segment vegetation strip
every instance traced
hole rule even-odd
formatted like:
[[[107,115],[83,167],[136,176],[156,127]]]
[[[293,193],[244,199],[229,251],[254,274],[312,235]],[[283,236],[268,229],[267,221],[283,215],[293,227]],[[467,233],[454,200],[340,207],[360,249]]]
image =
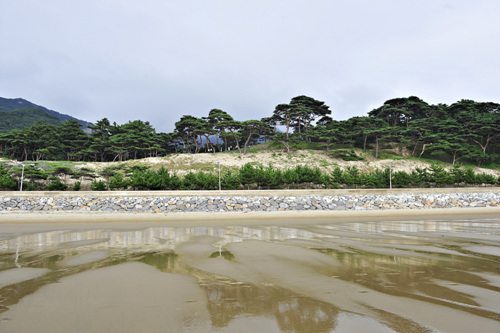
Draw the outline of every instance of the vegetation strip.
[[[103,196],[89,197],[71,197],[67,196],[47,197],[0,197],[0,211],[51,211],[67,211],[124,212],[166,213],[171,212],[218,212],[239,211],[243,212],[260,211],[270,212],[274,211],[335,210],[372,210],[395,209],[428,209],[451,208],[500,207],[500,193],[486,192],[482,193],[453,193],[374,195],[318,195],[296,196],[203,196],[181,197],[107,197]]]
[[[348,166],[343,170],[337,166],[330,172],[326,172],[318,167],[310,167],[306,165],[297,165],[292,168],[281,170],[270,165],[266,167],[252,163],[248,163],[235,170],[226,170],[219,175],[213,172],[189,172],[182,177],[162,166],[157,171],[143,165],[135,165],[128,167],[119,165],[105,169],[101,175],[105,177],[105,181],[92,178],[90,170],[73,170],[69,168],[57,167],[50,172],[34,166],[6,168],[0,164],[0,190],[18,190],[20,181],[24,177],[24,189],[30,191],[35,190],[66,191],[69,187],[69,178],[73,178],[72,191],[79,191],[83,186],[93,191],[120,190],[214,190],[219,189],[230,190],[253,189],[311,189],[368,188],[400,188],[456,186],[460,187],[485,184],[494,185],[500,183],[500,178],[486,173],[476,174],[471,166],[465,167],[456,164],[449,170],[434,163],[428,168],[417,168],[411,172],[401,171],[392,171],[389,167],[383,170],[377,169],[370,172],[362,172],[355,166]],[[66,180],[62,181],[57,177],[48,184],[49,174],[62,175]],[[81,181],[86,175],[92,180],[83,185]]]

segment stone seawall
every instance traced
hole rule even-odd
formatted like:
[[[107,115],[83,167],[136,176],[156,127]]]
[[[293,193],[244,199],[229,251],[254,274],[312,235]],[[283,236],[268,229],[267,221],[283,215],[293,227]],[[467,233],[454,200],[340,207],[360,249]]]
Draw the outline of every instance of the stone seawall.
[[[178,212],[213,212],[236,211],[248,212],[253,211],[293,211],[316,210],[373,210],[396,209],[428,209],[451,208],[486,207],[500,207],[500,192],[480,192],[478,193],[429,193],[393,194],[325,195],[268,196],[157,196],[133,196],[133,192],[127,196],[90,196],[66,195],[62,194],[55,196],[0,196],[0,212],[17,211],[35,212],[68,211],[83,212],[87,211],[100,212],[134,212],[155,213]]]

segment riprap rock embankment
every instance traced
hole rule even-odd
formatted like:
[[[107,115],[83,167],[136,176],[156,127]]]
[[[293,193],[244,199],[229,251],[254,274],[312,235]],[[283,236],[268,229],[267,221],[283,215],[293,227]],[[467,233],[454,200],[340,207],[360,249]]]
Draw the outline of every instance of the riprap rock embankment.
[[[0,197],[0,211],[46,211],[76,211],[83,212],[87,211],[104,212],[146,212],[155,213],[180,212],[263,211],[292,211],[315,210],[373,210],[396,209],[425,209],[448,208],[495,207],[500,206],[500,193],[490,192],[483,193],[454,193],[420,194],[370,195],[312,195],[290,196],[181,196],[168,196],[135,197],[131,194],[125,197],[99,196],[93,197],[83,196],[29,197]]]

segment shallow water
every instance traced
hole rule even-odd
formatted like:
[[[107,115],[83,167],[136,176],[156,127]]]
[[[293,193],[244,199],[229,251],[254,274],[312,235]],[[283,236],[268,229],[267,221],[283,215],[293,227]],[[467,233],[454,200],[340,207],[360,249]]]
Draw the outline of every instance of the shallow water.
[[[349,221],[327,224],[323,220],[274,225],[269,222],[213,226],[127,223],[61,225],[2,225],[0,235],[0,332],[315,332],[496,332],[500,332],[500,218],[482,218],[477,220],[464,219],[408,221]]]

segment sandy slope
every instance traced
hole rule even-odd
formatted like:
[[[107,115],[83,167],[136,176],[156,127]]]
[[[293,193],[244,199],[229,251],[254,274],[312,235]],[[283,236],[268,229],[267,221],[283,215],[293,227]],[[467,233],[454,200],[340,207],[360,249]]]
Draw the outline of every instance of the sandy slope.
[[[394,171],[403,171],[410,172],[418,168],[425,168],[431,166],[426,162],[412,159],[392,160],[383,160],[367,157],[367,161],[344,161],[340,159],[332,158],[331,155],[324,151],[300,150],[289,155],[283,152],[266,152],[262,151],[256,152],[251,151],[246,154],[240,154],[236,152],[220,153],[180,154],[172,154],[165,157],[153,158],[147,158],[139,160],[130,160],[124,163],[132,165],[141,164],[150,166],[156,170],[162,166],[168,169],[175,171],[180,175],[184,175],[190,171],[197,172],[199,171],[216,172],[219,161],[222,169],[233,169],[238,168],[247,163],[253,163],[265,166],[271,165],[276,168],[283,169],[292,168],[298,165],[307,165],[311,167],[319,167],[325,172],[330,172],[337,166],[344,170],[350,166],[355,166],[361,171],[373,171],[377,169],[386,169],[388,164],[393,163],[392,167]],[[98,170],[108,166],[121,164],[118,162],[113,162],[111,163],[87,163],[83,166]],[[494,170],[479,168],[475,168],[476,173],[485,173],[494,175],[498,177],[500,172]]]

